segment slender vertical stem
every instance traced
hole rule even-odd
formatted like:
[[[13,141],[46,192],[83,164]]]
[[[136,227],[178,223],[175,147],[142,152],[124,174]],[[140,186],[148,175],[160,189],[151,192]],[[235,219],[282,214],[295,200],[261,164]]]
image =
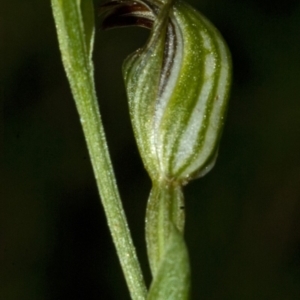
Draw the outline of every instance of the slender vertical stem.
[[[101,119],[96,96],[94,83],[93,64],[91,58],[93,39],[94,26],[90,20],[93,18],[92,2],[87,4],[86,0],[82,4],[80,1],[68,0],[51,0],[63,62],[75,101],[80,118],[100,195],[114,243],[116,247],[120,262],[133,300],[145,300],[147,292],[140,267],[130,233],[119,194],[114,174]]]
[[[94,172],[109,226],[127,282],[132,298],[140,300],[145,299],[146,291],[136,253],[133,245],[132,240],[117,187],[107,147],[104,133],[101,121],[100,121],[98,108],[96,104],[96,98],[94,97],[86,97],[85,101],[79,106],[77,105],[79,114],[81,117],[82,125],[93,167]],[[90,91],[92,96],[92,86]]]

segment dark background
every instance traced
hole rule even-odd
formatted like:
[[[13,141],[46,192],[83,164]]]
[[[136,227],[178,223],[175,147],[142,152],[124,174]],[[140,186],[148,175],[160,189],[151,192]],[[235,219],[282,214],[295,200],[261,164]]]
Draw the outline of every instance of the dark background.
[[[217,26],[227,41],[232,52],[234,68],[234,79],[227,120],[216,166],[206,177],[193,182],[185,188],[187,217],[186,240],[189,248],[192,268],[192,299],[228,299],[233,300],[300,299],[300,25],[300,1],[260,0],[235,1],[231,0],[188,0]],[[11,0],[0,2],[0,248],[0,298],[4,300],[129,299],[127,290],[99,199],[77,113],[61,63],[49,0]],[[150,187],[150,182],[142,166],[132,134],[121,70],[123,58],[145,43],[148,32],[137,27],[103,32],[97,31],[94,57],[98,97],[116,174],[130,226],[148,282],[149,272],[146,260],[143,229],[146,202]]]

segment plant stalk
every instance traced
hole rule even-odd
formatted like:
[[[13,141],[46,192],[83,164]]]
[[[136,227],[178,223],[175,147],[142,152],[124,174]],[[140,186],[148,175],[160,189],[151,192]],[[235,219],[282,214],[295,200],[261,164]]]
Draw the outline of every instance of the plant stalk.
[[[93,12],[92,1],[56,0],[51,0],[52,6],[58,37],[60,49],[64,66],[76,104],[87,145],[94,173],[109,227],[117,252],[129,290],[133,300],[145,300],[147,292],[146,288],[129,229],[117,186],[108,149],[95,91],[94,80],[93,63],[91,57],[93,45],[94,33]]]

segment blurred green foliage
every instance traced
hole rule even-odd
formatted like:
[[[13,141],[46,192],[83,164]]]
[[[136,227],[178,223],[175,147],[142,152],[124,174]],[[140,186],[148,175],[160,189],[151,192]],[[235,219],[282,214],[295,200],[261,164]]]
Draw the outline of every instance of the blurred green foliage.
[[[204,178],[194,181],[186,190],[186,210],[187,216],[186,237],[192,261],[193,287],[192,299],[241,300],[296,299],[300,297],[300,43],[300,1],[236,0],[188,1],[206,15],[222,32],[232,52],[234,68],[234,80],[227,120],[216,167]],[[116,299],[129,299],[127,290],[104,217],[76,110],[62,66],[49,1],[27,0],[13,0],[0,2],[0,260],[0,298],[5,300]],[[97,32],[94,59],[99,100],[114,165],[129,222],[142,264],[149,282],[149,273],[145,252],[143,223],[150,184],[137,152],[128,115],[127,101],[120,67],[125,57],[144,43],[148,32],[137,27],[113,31]]]

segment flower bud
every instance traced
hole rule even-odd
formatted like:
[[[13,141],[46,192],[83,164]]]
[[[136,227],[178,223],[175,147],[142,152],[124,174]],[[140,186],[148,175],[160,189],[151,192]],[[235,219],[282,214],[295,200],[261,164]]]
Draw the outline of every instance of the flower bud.
[[[130,114],[135,136],[144,164],[152,180],[158,180],[186,183],[189,179],[203,175],[212,168],[217,154],[218,146],[223,126],[231,79],[231,63],[229,51],[222,37],[216,28],[203,16],[188,5],[181,1],[177,1],[173,4],[163,4],[157,1],[111,1],[109,6],[114,11],[105,18],[104,27],[135,25],[152,28],[149,40],[144,47],[127,58],[123,66],[123,70],[129,102]]]

